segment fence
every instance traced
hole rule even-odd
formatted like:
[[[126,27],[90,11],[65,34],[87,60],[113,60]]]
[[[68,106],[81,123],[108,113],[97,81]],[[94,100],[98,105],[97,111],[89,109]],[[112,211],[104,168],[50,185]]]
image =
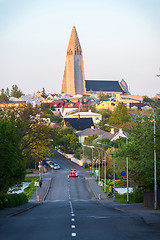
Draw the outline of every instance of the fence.
[[[145,207],[149,207],[154,208],[154,192],[144,192],[143,200],[144,204]],[[160,188],[157,192],[157,208],[160,208]]]

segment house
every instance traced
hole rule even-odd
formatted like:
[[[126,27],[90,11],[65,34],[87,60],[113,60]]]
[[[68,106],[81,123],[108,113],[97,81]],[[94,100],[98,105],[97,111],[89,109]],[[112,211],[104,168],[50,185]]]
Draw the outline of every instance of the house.
[[[64,126],[66,126],[74,128],[77,132],[80,131],[85,130],[83,129],[94,127],[94,124],[92,118],[64,118]]]
[[[78,136],[79,140],[79,141],[82,145],[84,141],[88,136],[96,135],[100,136],[104,134],[106,132],[102,130],[97,128],[91,127],[92,128],[87,128],[81,131],[76,134]]]
[[[59,95],[57,94],[49,94],[45,100],[45,101],[49,102],[47,101],[53,101],[57,99],[59,99]]]
[[[115,109],[118,104],[118,102],[111,100],[105,100],[103,101],[98,105],[96,107],[97,110],[101,110],[106,109],[104,110],[108,109],[112,111]]]
[[[70,113],[74,111],[79,110],[81,103],[79,102],[66,102],[63,107],[63,111],[62,115],[65,116]]]
[[[13,108],[24,107],[26,106],[26,101],[10,101],[8,102],[0,102],[0,110],[1,108],[4,112],[4,110],[9,110]]]
[[[94,140],[96,141],[104,139],[109,139],[111,141],[115,141],[120,138],[123,137],[127,138],[125,137],[127,137],[127,133],[123,132],[122,129],[118,129],[120,130],[117,132],[114,131],[114,127],[113,129],[112,127],[110,132],[106,132],[99,137]]]
[[[154,98],[157,100],[160,100],[160,92],[159,94],[157,93]]]
[[[91,110],[87,111],[89,112],[77,112],[73,114],[66,116],[64,117],[69,118],[82,118],[80,117],[85,118],[92,118],[94,123],[94,124],[98,124],[102,119],[102,115],[97,113],[91,112]]]
[[[144,103],[139,102],[137,103],[129,103],[129,108],[134,109],[142,110],[144,107],[145,106],[147,105]]]
[[[21,101],[26,101],[27,104],[31,104],[34,106],[32,107],[40,106],[41,102],[43,101],[43,97],[37,97],[30,95],[25,95],[23,96],[22,96],[18,99]]]
[[[130,95],[116,94],[116,101],[120,103],[124,103],[129,109],[129,104],[132,103],[142,103],[143,101],[143,96],[139,95]]]

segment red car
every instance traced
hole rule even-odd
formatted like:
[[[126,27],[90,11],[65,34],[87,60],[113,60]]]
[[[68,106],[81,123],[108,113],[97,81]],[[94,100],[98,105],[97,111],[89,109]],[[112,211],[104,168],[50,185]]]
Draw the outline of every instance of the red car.
[[[77,173],[76,169],[72,169],[69,174],[69,177],[78,177],[78,173]]]

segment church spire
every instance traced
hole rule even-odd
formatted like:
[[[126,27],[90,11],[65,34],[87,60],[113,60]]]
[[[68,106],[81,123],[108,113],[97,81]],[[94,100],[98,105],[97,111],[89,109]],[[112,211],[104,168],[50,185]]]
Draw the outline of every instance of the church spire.
[[[82,51],[77,32],[75,26],[73,26],[67,50],[66,60],[63,78],[62,85],[61,93],[67,94],[71,94],[72,96],[76,94],[84,94],[86,93],[85,84],[84,69],[83,64],[83,60]]]
[[[73,25],[72,30],[68,46],[67,51],[67,55],[81,55],[82,53],[82,51],[78,36],[75,26],[74,27]]]

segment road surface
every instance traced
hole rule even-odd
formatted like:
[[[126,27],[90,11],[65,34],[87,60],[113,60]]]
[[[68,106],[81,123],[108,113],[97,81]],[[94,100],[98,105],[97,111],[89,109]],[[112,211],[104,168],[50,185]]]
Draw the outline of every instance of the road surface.
[[[85,178],[90,176],[89,172],[71,162],[71,161],[56,153],[53,159],[61,166],[61,170],[51,170],[46,174],[51,177],[52,177],[51,188],[44,203],[41,205],[18,215],[17,216],[7,217],[0,226],[0,239],[3,240],[51,240],[69,240],[73,239],[80,240],[131,240],[156,240],[160,239],[160,227],[157,225],[148,224],[140,217],[133,213],[127,213],[113,209],[112,204],[104,205],[98,203],[91,194],[88,188]],[[73,168],[76,168],[79,174],[79,178],[68,178],[69,170]]]

